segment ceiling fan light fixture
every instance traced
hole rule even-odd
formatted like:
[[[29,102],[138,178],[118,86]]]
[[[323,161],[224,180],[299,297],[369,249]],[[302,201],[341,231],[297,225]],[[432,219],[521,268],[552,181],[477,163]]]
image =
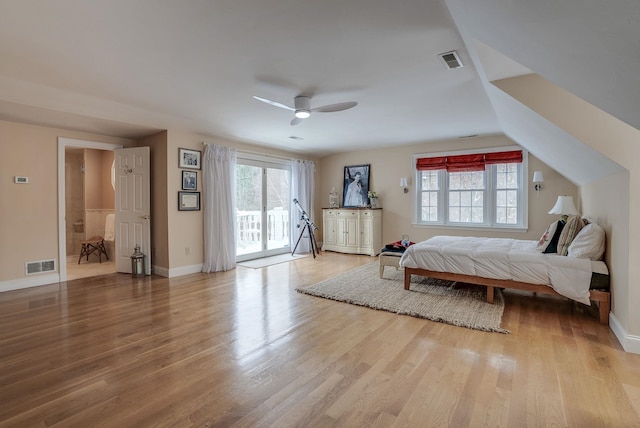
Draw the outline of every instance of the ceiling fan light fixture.
[[[349,109],[354,107],[359,103],[352,101],[320,106],[319,107],[311,108],[311,98],[307,96],[298,96],[294,98],[294,107],[275,101],[257,96],[253,96],[254,99],[286,110],[294,111],[294,117],[289,124],[296,125],[302,122],[303,119],[309,118],[312,112],[319,112],[324,113],[333,112],[337,112]]]

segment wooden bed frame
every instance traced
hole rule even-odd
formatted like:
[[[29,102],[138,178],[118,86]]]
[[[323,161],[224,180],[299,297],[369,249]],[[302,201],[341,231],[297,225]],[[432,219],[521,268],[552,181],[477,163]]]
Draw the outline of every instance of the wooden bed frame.
[[[487,287],[487,303],[493,303],[494,297],[494,287],[506,288],[522,290],[537,293],[548,294],[563,297],[549,286],[545,285],[539,285],[508,280],[494,279],[468,275],[433,271],[423,269],[404,267],[404,286],[405,290],[410,290],[411,275],[417,275],[446,280],[472,284],[483,285]],[[601,290],[590,290],[590,301],[599,302],[599,312],[600,324],[609,325],[610,299],[610,292]]]

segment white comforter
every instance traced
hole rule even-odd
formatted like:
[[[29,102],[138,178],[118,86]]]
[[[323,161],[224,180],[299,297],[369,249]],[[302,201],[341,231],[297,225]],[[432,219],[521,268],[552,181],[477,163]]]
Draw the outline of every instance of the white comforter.
[[[589,305],[589,290],[592,273],[591,260],[587,259],[540,253],[536,249],[537,241],[496,238],[437,236],[413,245],[406,250],[400,261],[400,266],[490,278],[510,280],[534,284],[550,285],[558,293],[573,300]]]

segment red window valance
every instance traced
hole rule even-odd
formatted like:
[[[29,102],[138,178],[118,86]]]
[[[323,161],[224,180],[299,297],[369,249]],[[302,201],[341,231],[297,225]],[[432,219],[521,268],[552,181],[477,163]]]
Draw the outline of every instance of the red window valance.
[[[486,164],[509,163],[521,163],[523,159],[522,151],[518,150],[516,151],[494,152],[490,153],[447,156],[420,158],[416,161],[416,170],[440,170],[445,169],[449,172],[483,171]]]
[[[486,153],[485,156],[485,164],[508,163],[522,163],[523,159],[522,151],[510,151],[502,152]]]
[[[446,169],[447,161],[447,157],[431,157],[427,158],[418,158],[416,166],[418,170],[435,170]]]
[[[447,163],[446,170],[449,172],[460,172],[483,171],[485,168],[484,154],[472,154],[470,155],[463,155],[451,156],[447,158]]]

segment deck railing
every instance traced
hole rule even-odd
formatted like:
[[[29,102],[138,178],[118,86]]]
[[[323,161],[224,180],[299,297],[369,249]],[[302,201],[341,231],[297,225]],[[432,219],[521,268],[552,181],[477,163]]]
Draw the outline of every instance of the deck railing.
[[[251,251],[245,251],[250,248],[257,248],[256,251],[260,251],[260,246],[262,235],[262,213],[259,211],[237,211],[237,220],[238,234],[237,238],[238,250],[244,253],[253,252]],[[277,246],[285,246],[289,245],[289,211],[282,208],[275,208],[272,210],[267,211],[267,223],[266,232],[268,242],[273,243]]]

